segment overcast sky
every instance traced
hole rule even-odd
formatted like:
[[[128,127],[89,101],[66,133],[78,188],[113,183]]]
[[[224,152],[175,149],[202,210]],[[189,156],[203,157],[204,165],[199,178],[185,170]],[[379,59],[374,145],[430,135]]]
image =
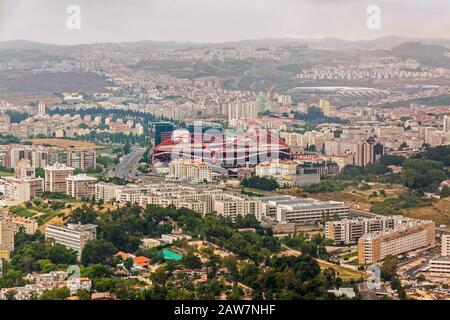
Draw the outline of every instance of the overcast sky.
[[[357,39],[368,39],[390,35],[413,37],[450,38],[450,0],[0,0],[0,40],[22,39],[50,43],[67,44],[150,40],[204,42],[220,42],[247,39],[292,37],[303,38],[318,38],[333,37],[352,40]],[[366,25],[367,15],[366,10],[369,5],[378,5],[381,9],[381,30],[369,30]],[[68,5],[78,5],[81,10],[81,30],[68,30],[66,26],[68,16],[66,12]]]

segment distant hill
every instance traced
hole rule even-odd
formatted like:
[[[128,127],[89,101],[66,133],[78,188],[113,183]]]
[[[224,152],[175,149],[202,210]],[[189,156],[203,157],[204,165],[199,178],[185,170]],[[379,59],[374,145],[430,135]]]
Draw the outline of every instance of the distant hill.
[[[29,41],[25,40],[14,40],[10,41],[0,41],[0,50],[51,50],[53,49],[60,48],[63,46],[42,43]]]
[[[431,44],[426,44],[419,42],[406,42],[392,48],[392,53],[396,56],[402,58],[410,58],[416,60],[422,64],[431,66],[435,67],[439,67],[450,68],[450,58],[446,54],[450,53],[450,49],[444,46]]]

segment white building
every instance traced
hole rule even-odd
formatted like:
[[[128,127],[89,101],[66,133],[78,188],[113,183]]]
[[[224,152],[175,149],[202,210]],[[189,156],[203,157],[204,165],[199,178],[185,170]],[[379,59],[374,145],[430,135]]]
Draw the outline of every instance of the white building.
[[[77,199],[85,198],[86,199],[90,199],[94,198],[95,194],[95,187],[97,180],[95,177],[91,177],[84,174],[80,174],[76,175],[66,177],[67,184],[67,188],[66,193],[67,195]]]
[[[97,225],[89,224],[82,225],[80,224],[68,224],[67,226],[47,225],[45,231],[45,236],[46,240],[50,239],[57,243],[61,244],[68,248],[76,251],[78,258],[80,260],[82,251],[86,243],[91,240],[95,240],[97,235],[96,232]]]

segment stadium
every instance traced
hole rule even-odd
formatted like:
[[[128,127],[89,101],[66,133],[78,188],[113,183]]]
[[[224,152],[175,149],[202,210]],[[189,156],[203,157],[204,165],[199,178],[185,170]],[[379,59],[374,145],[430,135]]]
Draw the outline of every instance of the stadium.
[[[153,164],[156,165],[166,164],[173,160],[182,159],[201,160],[214,166],[218,166],[227,168],[240,167],[250,164],[257,164],[263,162],[280,159],[282,160],[291,159],[291,155],[289,147],[285,142],[267,130],[257,130],[241,135],[225,135],[221,133],[212,134],[206,133],[188,133],[175,134],[170,138],[165,140],[155,147],[152,154]]]

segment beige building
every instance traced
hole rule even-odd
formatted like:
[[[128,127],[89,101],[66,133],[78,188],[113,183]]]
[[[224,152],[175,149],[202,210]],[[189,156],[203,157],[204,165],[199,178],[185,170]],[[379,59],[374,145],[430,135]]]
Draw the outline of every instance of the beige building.
[[[7,221],[3,215],[1,215],[0,218],[0,245],[4,245],[8,248],[10,252],[14,251],[14,236],[15,234],[14,225],[8,221]]]
[[[441,245],[442,243],[441,251],[441,255],[445,257],[446,257],[450,256],[450,234],[442,234],[441,239]]]
[[[116,190],[118,186],[112,183],[100,182],[95,184],[95,199],[96,201],[103,200],[104,202],[108,202],[115,201],[116,199]]]
[[[349,219],[344,219],[337,221],[329,221],[325,223],[325,237],[336,242],[340,242],[348,244],[357,243],[359,239],[364,235],[373,232],[381,231],[389,229],[394,229],[404,220],[403,216],[392,216],[388,217],[365,218]]]
[[[44,167],[45,177],[45,185],[44,190],[49,192],[53,192],[66,193],[67,189],[67,183],[66,178],[73,174],[74,168],[67,166],[63,164],[56,163],[55,165]]]
[[[432,221],[418,220],[405,218],[404,222],[395,229],[370,233],[365,235],[358,240],[358,262],[361,264],[371,264],[379,262],[389,255],[400,255],[417,249],[435,245],[435,223]]]
[[[169,163],[169,173],[166,177],[167,180],[171,181],[175,180],[184,181],[195,183],[210,182],[212,181],[212,170],[210,165],[202,161],[186,160],[176,160]]]
[[[95,186],[97,182],[97,178],[88,176],[85,174],[80,174],[78,175],[71,175],[66,178],[67,183],[67,187],[66,194],[74,198],[79,199],[83,198],[86,199],[93,199],[95,196]]]
[[[8,246],[0,243],[0,264],[1,266],[2,260],[4,260],[8,262],[10,261],[10,250]]]

